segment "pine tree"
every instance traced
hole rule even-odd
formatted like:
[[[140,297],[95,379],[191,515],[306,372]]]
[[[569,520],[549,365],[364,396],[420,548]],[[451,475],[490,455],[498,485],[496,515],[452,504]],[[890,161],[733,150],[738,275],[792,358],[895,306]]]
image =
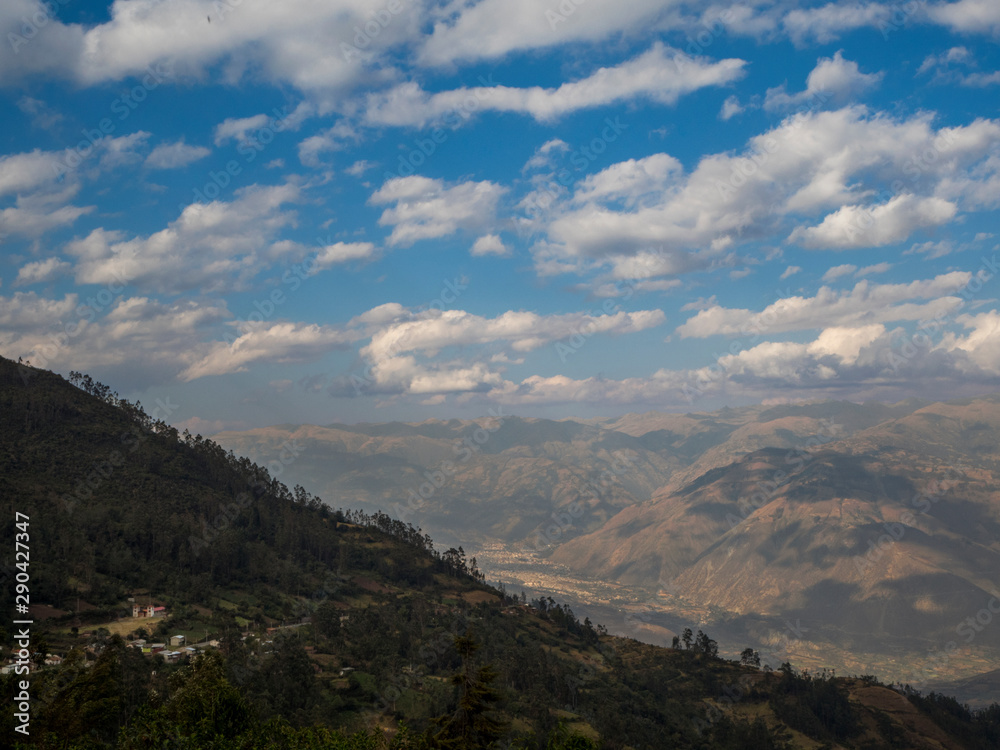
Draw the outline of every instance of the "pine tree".
[[[492,710],[500,700],[500,694],[492,685],[498,674],[491,664],[474,667],[474,657],[480,646],[471,634],[466,633],[455,638],[454,644],[462,660],[462,669],[452,677],[452,683],[459,688],[460,694],[457,708],[453,713],[435,718],[432,723],[437,729],[429,728],[427,739],[430,747],[445,750],[455,749],[468,750],[489,748],[507,732],[506,724],[493,716]]]

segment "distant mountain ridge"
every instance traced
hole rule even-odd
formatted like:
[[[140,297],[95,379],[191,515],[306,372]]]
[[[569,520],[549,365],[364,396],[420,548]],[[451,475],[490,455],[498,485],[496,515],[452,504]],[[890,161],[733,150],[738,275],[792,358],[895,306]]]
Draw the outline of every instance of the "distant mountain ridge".
[[[216,435],[218,443],[261,462],[284,440],[297,440],[305,447],[291,474],[326,497],[398,513],[450,543],[493,544],[512,553],[536,552],[539,570],[551,564],[577,578],[647,590],[651,608],[694,608],[731,622],[757,617],[809,620],[814,637],[845,650],[906,651],[966,643],[956,630],[963,613],[975,614],[992,597],[1000,572],[1000,395],[938,403],[913,399],[895,404],[827,401],[676,414],[652,412],[605,419],[555,421],[509,417],[446,483],[409,507],[405,498],[483,421],[426,421],[420,424],[291,426]],[[976,634],[970,663],[1000,647],[1000,626]]]
[[[456,462],[456,473],[421,504],[417,521],[437,538],[452,540],[472,539],[522,545],[575,502],[586,503],[586,512],[558,541],[595,530],[622,509],[648,501],[661,487],[698,475],[736,456],[763,447],[792,447],[823,428],[820,420],[836,418],[846,433],[866,428],[889,416],[916,408],[916,404],[874,408],[841,401],[792,406],[727,409],[712,413],[667,414],[654,412],[602,420],[553,420],[508,416],[483,444],[469,442],[487,420],[426,420],[419,423],[280,425],[243,431],[223,431],[212,436],[221,446],[266,465],[285,441],[294,440],[303,450],[289,473],[295,481],[314,488],[322,495],[370,509],[405,510],[408,498],[444,460]]]

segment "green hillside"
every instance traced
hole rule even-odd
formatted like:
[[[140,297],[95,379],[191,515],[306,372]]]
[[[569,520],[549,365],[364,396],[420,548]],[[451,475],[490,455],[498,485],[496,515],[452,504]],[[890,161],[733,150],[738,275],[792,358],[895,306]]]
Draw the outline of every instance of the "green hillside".
[[[31,736],[19,735],[13,711],[4,711],[1,732],[20,746],[60,748],[622,748],[990,748],[1000,743],[1000,708],[972,712],[950,699],[891,689],[873,679],[799,675],[788,665],[775,672],[760,671],[750,651],[742,664],[717,658],[717,644],[703,633],[689,633],[671,650],[609,636],[550,599],[531,602],[490,586],[461,548],[438,551],[423,532],[384,515],[337,509],[337,498],[318,499],[300,486],[290,490],[266,469],[226,452],[209,440],[181,433],[83,375],[63,377],[0,359],[0,496],[3,502],[3,600],[14,602],[18,569],[13,564],[16,512],[29,517],[31,629],[30,658],[41,666],[30,675]],[[202,652],[166,660],[133,647],[136,639],[166,643],[179,634]],[[21,675],[6,674],[0,684],[6,706],[15,705]],[[165,607],[161,617],[132,619],[132,604]],[[271,462],[275,475],[296,458],[290,445]],[[14,626],[4,626],[4,657],[16,646]],[[61,664],[41,665],[48,654],[63,657]]]

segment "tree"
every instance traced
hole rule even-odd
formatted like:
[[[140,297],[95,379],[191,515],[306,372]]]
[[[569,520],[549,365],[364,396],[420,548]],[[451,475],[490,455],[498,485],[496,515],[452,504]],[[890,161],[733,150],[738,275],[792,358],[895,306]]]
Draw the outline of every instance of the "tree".
[[[740,663],[745,666],[751,666],[759,668],[760,666],[760,656],[758,652],[748,646],[741,652]]]
[[[546,750],[597,750],[598,745],[588,738],[576,732],[570,732],[565,723],[562,720],[550,734],[546,746]]]
[[[314,625],[319,633],[328,638],[336,638],[340,631],[340,611],[332,600],[326,600],[317,608],[313,618]]]
[[[691,628],[685,628],[682,633],[681,639],[684,643],[685,649],[690,649],[692,645],[693,634]]]
[[[40,636],[35,643],[35,650],[32,656],[32,659],[37,666],[43,666],[49,651],[49,646],[47,641],[44,636]]]
[[[500,694],[492,685],[498,674],[490,664],[474,668],[474,657],[480,646],[469,633],[455,637],[454,643],[462,662],[462,670],[452,676],[452,683],[458,687],[460,692],[457,709],[451,714],[435,718],[432,723],[439,729],[429,728],[427,734],[428,743],[431,748],[472,750],[489,747],[506,733],[506,724],[492,715],[492,710],[500,700]]]
[[[712,639],[706,634],[699,630],[695,642],[694,648],[696,652],[702,653],[708,656],[713,657],[717,656],[718,652],[718,645],[716,641]]]

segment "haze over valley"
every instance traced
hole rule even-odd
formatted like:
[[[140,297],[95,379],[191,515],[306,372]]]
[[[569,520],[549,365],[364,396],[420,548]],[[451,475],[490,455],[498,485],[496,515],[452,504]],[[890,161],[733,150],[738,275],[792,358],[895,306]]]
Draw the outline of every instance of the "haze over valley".
[[[758,642],[777,664],[792,655],[797,663],[858,673],[874,671],[900,681],[938,683],[987,671],[1000,653],[1000,628],[962,625],[961,612],[973,617],[998,596],[993,571],[1000,570],[999,395],[949,402],[852,403],[831,401],[681,414],[649,412],[612,419],[549,420],[509,416],[467,421],[276,427],[215,434],[217,443],[264,465],[293,447],[295,458],[282,468],[287,481],[310,487],[334,505],[385,511],[476,557],[488,576],[512,588],[558,597],[623,634],[666,645],[692,618],[741,642]],[[928,670],[925,653],[951,641],[962,646]]]

